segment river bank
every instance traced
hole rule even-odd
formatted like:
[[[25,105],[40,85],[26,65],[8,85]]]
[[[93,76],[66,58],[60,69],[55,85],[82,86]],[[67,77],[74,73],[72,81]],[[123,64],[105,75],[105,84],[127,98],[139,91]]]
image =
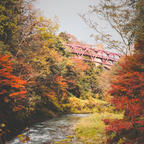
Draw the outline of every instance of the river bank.
[[[104,123],[103,120],[108,118],[113,119],[118,118],[116,119],[120,119],[124,116],[123,115],[122,113],[116,113],[102,112],[104,113],[84,114],[65,114],[52,119],[46,120],[36,123],[30,127],[27,131],[24,131],[14,139],[8,142],[8,144],[20,144],[23,140],[27,140],[26,143],[29,144],[106,144],[107,138],[108,138],[105,133],[105,128],[106,128]]]
[[[105,112],[101,113],[95,113],[88,117],[82,119],[76,124],[74,130],[75,128],[75,135],[78,140],[83,144],[106,144],[107,138],[105,130],[106,126],[103,121],[105,119],[122,119],[123,115],[122,113],[116,113]]]
[[[22,139],[23,138],[25,137],[26,139],[26,136],[29,137],[29,141],[26,142],[29,144],[34,144],[32,143],[39,144],[50,144],[59,143],[63,141],[71,141],[71,143],[75,144],[76,140],[76,137],[74,137],[74,125],[82,118],[90,116],[90,114],[64,114],[66,115],[62,115],[56,118],[55,118],[41,122],[37,123],[30,127],[28,131],[26,132],[22,131],[24,132],[13,140],[8,142],[8,144],[19,144]]]
[[[104,101],[97,99],[92,99],[92,98],[88,100],[82,100],[77,98],[73,98],[73,97],[69,99],[69,103],[63,105],[63,111],[58,109],[56,111],[56,108],[52,110],[50,107],[41,107],[38,112],[32,115],[32,116],[27,119],[23,119],[21,123],[19,123],[19,125],[17,129],[15,128],[13,132],[13,135],[10,135],[9,140],[10,140],[15,137],[16,138],[19,133],[21,135],[22,131],[24,134],[23,136],[22,134],[23,139],[25,139],[25,134],[27,134],[23,130],[28,127],[29,128],[33,127],[36,124],[42,123],[46,121],[50,121],[54,119],[56,119],[64,115],[72,115],[74,116],[76,114],[81,115],[85,114],[86,116],[89,112],[89,114],[96,113],[96,112],[99,113],[106,111],[111,111],[111,106],[105,101]],[[66,140],[70,140],[70,138],[66,138],[65,136]],[[30,140],[31,138],[28,138],[28,142]],[[75,125],[77,124],[73,124],[71,125]],[[68,128],[67,130],[69,130]],[[14,128],[14,125],[13,126]],[[74,132],[74,129],[73,130]],[[73,134],[74,136],[74,133]]]

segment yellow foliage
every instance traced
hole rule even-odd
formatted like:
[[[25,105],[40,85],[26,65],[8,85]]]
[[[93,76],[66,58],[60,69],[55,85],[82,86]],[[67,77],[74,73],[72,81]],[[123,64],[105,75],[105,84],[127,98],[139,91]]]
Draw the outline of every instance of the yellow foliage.
[[[26,143],[26,142],[30,141],[30,139],[27,135],[21,134],[16,137],[18,137],[20,142],[22,143]]]
[[[113,107],[109,105],[106,101],[101,100],[90,97],[89,98],[89,99],[84,100],[74,97],[69,97],[69,107],[71,108],[71,112],[76,113],[86,113],[101,112],[105,112],[103,111],[111,112],[113,111]]]
[[[3,127],[5,127],[6,126],[3,122],[0,126]]]
[[[125,143],[125,139],[120,139],[117,144],[124,144]]]
[[[69,59],[68,58],[66,65],[68,66],[72,66],[73,64],[73,62]]]
[[[56,62],[61,62],[62,61],[62,57],[59,55],[57,51],[53,50],[50,51],[50,57],[51,55]]]
[[[40,21],[43,21],[45,19],[42,17],[40,17]]]

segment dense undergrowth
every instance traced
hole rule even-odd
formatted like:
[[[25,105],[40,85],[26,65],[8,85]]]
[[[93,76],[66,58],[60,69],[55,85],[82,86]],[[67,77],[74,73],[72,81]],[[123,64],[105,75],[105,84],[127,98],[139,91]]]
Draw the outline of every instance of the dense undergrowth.
[[[74,97],[70,97],[69,99],[69,103],[68,104],[64,104],[63,106],[72,113],[89,113],[100,112],[109,111],[113,111],[113,107],[107,102],[103,100],[98,99],[90,97],[88,99],[84,100]]]

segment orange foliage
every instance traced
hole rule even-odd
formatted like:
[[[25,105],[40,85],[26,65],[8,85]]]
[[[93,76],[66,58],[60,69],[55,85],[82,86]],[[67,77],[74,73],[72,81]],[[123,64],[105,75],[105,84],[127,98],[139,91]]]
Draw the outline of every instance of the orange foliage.
[[[58,76],[56,79],[57,84],[61,87],[63,88],[67,88],[67,84],[65,79],[61,76]]]
[[[13,108],[11,108],[15,111],[20,110],[22,107],[19,102],[19,100],[24,99],[25,99],[27,91],[26,93],[26,91],[24,87],[24,86],[26,83],[27,82],[23,80],[19,77],[14,76],[12,73],[13,70],[11,61],[10,60],[10,56],[7,55],[5,56],[0,55],[0,97],[1,101],[0,103],[4,103],[2,102],[8,103],[12,106],[13,104]]]
[[[24,108],[24,106],[20,105],[18,106],[14,106],[13,109],[14,112],[18,111]]]
[[[9,94],[10,97],[15,97],[20,95],[23,96],[25,95],[22,95],[27,93],[27,91],[19,91],[21,92],[17,92]],[[24,96],[24,98],[25,98],[25,97]]]
[[[62,61],[62,57],[59,55],[57,51],[53,50],[52,51],[51,49],[50,54],[56,62],[61,62]]]
[[[56,95],[54,91],[50,91],[52,92],[46,93],[46,96],[50,98],[50,99],[54,99]]]
[[[78,69],[82,71],[84,71],[88,69],[89,69],[89,67],[88,63],[84,62],[83,60],[77,59],[72,59],[73,63],[74,62],[76,69]]]
[[[58,90],[59,88],[58,94],[59,96],[57,97],[61,98],[59,100],[65,101],[68,97],[67,98],[67,93],[66,93],[68,86],[69,82],[68,84],[68,80],[64,79],[62,76],[58,76],[56,79],[56,83],[58,84]],[[61,96],[60,97],[60,95],[61,95]]]

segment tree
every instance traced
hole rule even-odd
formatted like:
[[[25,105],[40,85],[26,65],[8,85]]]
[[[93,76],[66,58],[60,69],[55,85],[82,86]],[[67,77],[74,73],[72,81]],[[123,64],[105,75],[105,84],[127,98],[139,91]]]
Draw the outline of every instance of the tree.
[[[24,85],[26,84],[26,81],[22,80],[21,78],[16,76],[12,74],[13,71],[12,64],[8,55],[2,56],[1,54],[0,56],[0,91],[0,117],[1,121],[7,121],[10,115],[12,115],[12,113],[20,110],[24,108],[24,101],[26,97],[26,93],[27,93]]]
[[[115,71],[111,83],[111,90],[109,91],[110,95],[112,95],[111,103],[115,106],[117,110],[124,112],[124,116],[123,119],[119,120],[115,119],[113,120],[109,120],[107,119],[103,121],[107,124],[106,130],[108,135],[110,134],[112,136],[108,139],[108,143],[124,143],[128,144],[139,143],[143,143],[144,139],[143,134],[144,136],[144,117],[143,119],[144,112],[143,107],[144,109],[144,92],[143,94],[144,88],[144,57],[143,50],[144,52],[144,48],[143,21],[143,8],[144,2],[141,0],[136,1],[131,0],[130,2],[130,6],[134,11],[134,15],[130,22],[125,26],[129,28],[130,29],[131,35],[135,42],[135,46],[134,48],[135,50],[133,54],[129,56],[125,56],[119,63],[119,65]]]
[[[97,41],[99,40],[107,46],[106,48],[113,49],[123,54],[125,54],[127,55],[132,53],[133,49],[134,38],[130,24],[130,23],[135,16],[135,12],[133,8],[130,6],[131,2],[126,0],[121,0],[117,1],[113,0],[104,1],[106,0],[101,0],[95,4],[90,6],[89,13],[87,14],[81,15],[81,16],[88,25],[97,32],[97,35],[95,37]],[[108,27],[109,29],[110,27],[115,30],[115,31],[118,34],[116,39],[113,37],[116,37],[116,33],[112,34],[114,32],[112,31],[108,31]],[[103,28],[102,26],[103,23]]]
[[[32,10],[32,6],[31,4],[33,0],[1,0],[0,3],[0,16],[1,14],[0,21],[0,43],[4,44],[6,46],[2,48],[0,48],[0,51],[8,53],[15,55],[18,50],[19,46],[19,44],[23,38],[25,36],[24,31],[30,23],[35,17],[34,10]]]
[[[144,139],[143,135],[144,133],[144,117],[143,119],[144,111],[144,81],[144,56],[143,51],[144,43],[142,42],[137,42],[134,48],[138,51],[136,53],[130,56],[125,57],[124,61],[120,62],[120,67],[116,72],[111,83],[111,90],[108,92],[113,96],[111,101],[114,106],[115,106],[117,110],[122,111],[124,111],[124,118],[121,120],[105,120],[105,123],[109,125],[106,127],[107,133],[107,134],[114,133],[115,133],[115,137],[109,139],[109,143],[118,142],[122,141],[124,143],[143,143]]]
[[[139,45],[139,43],[138,41],[143,41],[144,35],[144,28],[143,30],[144,26],[144,14],[143,16],[144,8],[144,1],[142,0],[131,0],[131,6],[133,9],[135,14],[133,18],[129,24],[130,29],[131,27],[132,34],[135,40],[136,43],[137,41]],[[141,45],[142,47],[144,46],[142,45]]]

